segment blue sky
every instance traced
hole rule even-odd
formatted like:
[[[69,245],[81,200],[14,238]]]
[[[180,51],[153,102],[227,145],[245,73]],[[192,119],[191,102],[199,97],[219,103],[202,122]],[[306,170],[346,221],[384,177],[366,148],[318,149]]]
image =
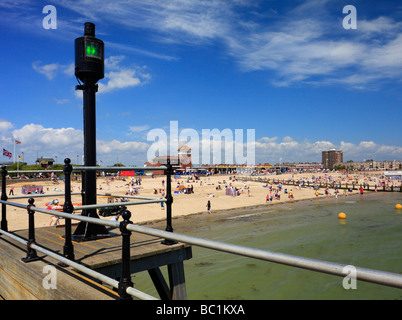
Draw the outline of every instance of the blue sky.
[[[180,131],[188,127],[201,134],[203,129],[255,130],[255,162],[302,161],[321,161],[321,151],[333,148],[344,150],[344,159],[402,160],[401,120],[402,116],[402,5],[401,1],[343,0],[278,0],[254,1],[238,0],[102,1],[98,0],[54,1],[1,0],[0,5],[1,50],[0,99],[1,108],[0,129],[2,147],[13,152],[15,138],[23,142],[16,148],[18,156],[24,153],[25,162],[33,163],[37,156],[64,158],[69,156],[75,163],[83,154],[83,121],[82,98],[74,89],[77,82],[74,75],[74,39],[83,35],[84,23],[90,21],[96,24],[96,36],[105,42],[105,78],[99,81],[97,100],[97,159],[108,165],[118,161],[128,165],[142,165],[147,159],[147,153],[153,141],[147,141],[147,134],[153,129],[160,128],[169,132],[170,121],[177,121]],[[49,3],[57,9],[57,29],[44,29],[42,23],[47,14],[41,11]],[[357,29],[345,29],[342,22],[347,15],[342,12],[346,4],[356,7]]]

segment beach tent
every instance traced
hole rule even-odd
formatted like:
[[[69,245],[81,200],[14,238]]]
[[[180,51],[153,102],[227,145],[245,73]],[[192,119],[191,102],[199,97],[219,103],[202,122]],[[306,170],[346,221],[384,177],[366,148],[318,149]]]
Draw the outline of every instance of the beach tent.
[[[228,195],[232,196],[237,195],[237,193],[235,189],[230,188],[226,188],[226,195]]]
[[[185,189],[186,188],[182,185],[178,185],[174,190],[175,191],[173,192],[178,194],[180,191]]]

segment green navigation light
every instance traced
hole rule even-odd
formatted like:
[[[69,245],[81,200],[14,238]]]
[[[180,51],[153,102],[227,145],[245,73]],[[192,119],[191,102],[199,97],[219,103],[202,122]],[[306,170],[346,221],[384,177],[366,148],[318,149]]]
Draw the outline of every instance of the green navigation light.
[[[87,54],[87,55],[92,56],[90,55],[95,56],[96,54],[96,48],[93,46],[87,46],[86,50]]]
[[[87,57],[94,58],[102,59],[102,45],[100,42],[91,40],[92,41],[87,41],[85,47],[85,54]]]

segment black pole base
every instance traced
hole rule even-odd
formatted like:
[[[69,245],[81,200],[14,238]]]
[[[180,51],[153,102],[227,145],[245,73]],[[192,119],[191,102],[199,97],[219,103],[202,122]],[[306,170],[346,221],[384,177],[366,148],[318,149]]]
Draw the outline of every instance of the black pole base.
[[[178,242],[174,240],[166,239],[160,242],[162,243],[160,244],[169,245],[177,244]]]
[[[7,221],[1,221],[1,224],[0,229],[4,231],[8,232],[8,225]]]
[[[72,240],[78,242],[88,241],[101,239],[104,238],[108,238],[114,235],[114,234],[109,233],[105,226],[95,224],[82,221],[78,224],[78,225],[73,235],[72,236]]]
[[[133,282],[131,282],[131,280],[126,279],[126,281],[120,281],[118,284],[118,289],[117,291],[120,297],[120,300],[133,300],[132,296],[127,293],[126,291],[128,287],[133,287]]]
[[[167,245],[171,245],[179,243],[178,242],[174,240],[168,239],[163,239],[165,240],[161,241],[161,244]],[[173,229],[171,225],[168,225],[165,230],[165,231],[169,232],[173,232]]]
[[[21,259],[24,263],[27,263],[37,261],[43,258],[39,257],[39,255],[38,257],[35,250],[30,251],[32,252],[28,252],[26,257]]]

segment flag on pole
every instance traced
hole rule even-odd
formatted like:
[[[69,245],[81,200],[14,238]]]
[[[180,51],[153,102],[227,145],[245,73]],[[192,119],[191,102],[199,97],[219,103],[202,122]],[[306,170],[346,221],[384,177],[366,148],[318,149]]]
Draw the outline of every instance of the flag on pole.
[[[18,154],[18,159],[20,160],[24,159],[19,155]]]
[[[11,153],[5,149],[3,147],[3,156],[6,156],[10,158],[12,157],[12,153]]]
[[[17,140],[15,140],[16,145],[17,144],[21,144],[21,141]]]

